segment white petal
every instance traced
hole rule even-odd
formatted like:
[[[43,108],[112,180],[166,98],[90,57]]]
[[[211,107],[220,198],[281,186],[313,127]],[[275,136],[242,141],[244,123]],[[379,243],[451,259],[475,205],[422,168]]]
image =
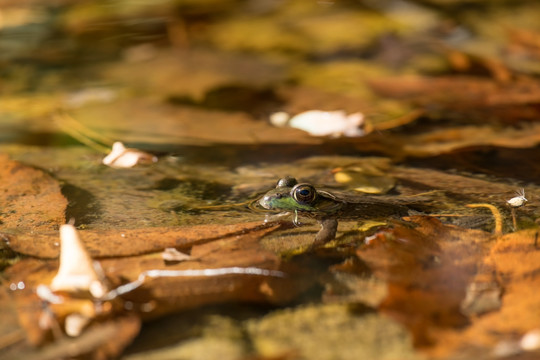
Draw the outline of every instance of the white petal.
[[[530,331],[523,336],[520,342],[521,348],[525,350],[530,351],[540,349],[540,329],[536,329],[531,331]]]
[[[73,313],[68,315],[65,320],[65,331],[68,336],[75,337],[79,336],[86,325],[89,323],[90,319],[82,315],[77,313]]]
[[[61,226],[60,231],[61,246],[60,259],[60,266],[57,274],[53,279],[50,287],[52,291],[64,291],[68,292],[85,291],[89,291],[94,297],[98,298],[104,295],[107,291],[106,287],[99,278],[94,267],[93,261],[81,241],[74,226],[67,224]]]
[[[114,168],[129,168],[134,166],[140,163],[148,163],[157,162],[157,157],[145,152],[135,149],[126,148],[121,142],[115,142],[113,145],[112,150],[102,161],[103,164]]]
[[[108,165],[112,164],[114,161],[116,159],[123,154],[126,150],[125,146],[120,142],[115,142],[112,147],[111,151],[102,161],[103,164]]]
[[[293,117],[289,122],[289,126],[303,130],[315,136],[339,136],[343,134],[350,136],[358,136],[363,135],[363,131],[357,127],[363,122],[363,115],[360,113],[355,113],[347,116],[347,114],[343,111],[328,111],[313,110],[301,113]]]
[[[270,115],[270,123],[275,126],[277,127],[281,127],[285,126],[290,118],[289,114],[285,112],[277,112]]]

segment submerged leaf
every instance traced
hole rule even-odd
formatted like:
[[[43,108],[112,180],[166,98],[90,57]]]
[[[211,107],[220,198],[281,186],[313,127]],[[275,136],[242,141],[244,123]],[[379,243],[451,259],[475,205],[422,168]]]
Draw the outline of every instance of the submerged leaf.
[[[113,324],[125,318],[125,311],[139,318],[148,319],[169,313],[210,304],[237,301],[281,303],[293,299],[305,286],[299,286],[294,279],[275,275],[284,273],[272,271],[280,268],[280,260],[276,255],[261,248],[259,242],[261,237],[274,230],[276,226],[254,228],[244,232],[230,232],[214,241],[192,246],[190,259],[173,265],[166,264],[158,253],[124,258],[109,258],[100,261],[104,276],[116,289],[102,297],[95,297],[66,289],[56,293],[52,292],[44,293],[42,287],[50,283],[57,270],[57,262],[49,260],[25,259],[9,269],[6,274],[20,322],[26,331],[31,344],[42,344],[51,336],[49,331],[65,327],[66,333],[71,328],[71,321],[84,316],[84,324],[89,323],[88,329],[90,333],[101,326],[103,322]],[[91,345],[89,350],[96,351],[109,348],[108,339],[90,336]],[[141,274],[154,274],[127,291],[119,291],[123,285],[141,281]],[[130,337],[119,343],[115,341],[116,352],[120,351],[137,332],[132,330]],[[235,268],[239,271],[219,271]],[[80,328],[74,333],[78,337]]]
[[[502,306],[498,311],[492,312],[480,317],[472,317],[470,326],[463,331],[449,332],[442,338],[438,349],[433,350],[437,353],[444,354],[453,352],[464,343],[469,343],[470,339],[474,339],[476,346],[481,346],[492,348],[507,341],[516,339],[516,335],[521,336],[538,328],[540,321],[540,295],[536,290],[540,284],[540,246],[538,242],[538,230],[534,229],[516,232],[502,236],[493,245],[489,254],[479,266],[491,268],[494,276],[500,281],[504,289],[502,296]]]
[[[391,315],[406,325],[412,332],[416,345],[428,345],[435,342],[434,331],[441,328],[466,326],[468,320],[459,309],[467,286],[477,272],[476,264],[481,260],[484,253],[483,242],[490,239],[491,235],[482,231],[462,229],[454,226],[444,225],[434,218],[416,216],[409,219],[417,226],[413,229],[399,225],[391,229],[378,232],[366,246],[360,248],[356,254],[371,268],[377,278],[385,279],[388,284],[388,295],[379,307],[382,311]]]

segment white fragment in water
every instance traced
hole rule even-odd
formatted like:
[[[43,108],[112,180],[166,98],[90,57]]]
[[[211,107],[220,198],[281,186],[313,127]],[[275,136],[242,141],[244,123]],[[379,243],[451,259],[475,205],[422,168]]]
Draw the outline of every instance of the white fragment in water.
[[[528,200],[525,197],[525,193],[524,189],[520,189],[522,190],[516,192],[516,194],[517,196],[507,201],[507,202],[510,206],[515,208],[523,206]]]
[[[69,224],[61,225],[60,232],[61,245],[60,254],[60,266],[57,274],[53,279],[50,286],[52,291],[65,291],[69,292],[84,291],[89,291],[95,298],[100,298],[107,292],[107,288],[99,278],[94,266],[94,263],[81,241],[74,226]]]
[[[162,252],[162,256],[163,260],[168,261],[183,261],[188,260],[190,259],[190,255],[183,253],[179,251],[175,248],[167,248]]]
[[[496,357],[500,357],[502,358],[512,356],[521,353],[522,351],[518,342],[514,341],[510,341],[508,340],[506,341],[502,341],[497,344],[496,345],[493,350],[493,355]]]
[[[153,311],[156,307],[155,303],[151,302],[147,302],[149,303],[145,303],[140,306],[140,310],[143,312],[149,312]]]
[[[369,244],[379,236],[376,234],[373,235],[365,237],[364,242],[365,244]]]
[[[73,108],[78,108],[83,106],[89,103],[108,103],[114,101],[118,96],[117,92],[111,89],[103,88],[88,88],[69,94],[64,101],[66,107]]]
[[[203,269],[165,270],[157,269],[144,271],[138,275],[138,279],[129,283],[120,286],[112,290],[100,299],[103,300],[111,300],[123,294],[128,293],[143,285],[148,278],[181,277],[209,277],[239,274],[261,276],[286,277],[285,273],[278,270],[274,270],[252,267],[227,267],[223,268]]]
[[[148,153],[135,149],[127,148],[120,142],[115,142],[112,147],[111,151],[102,161],[103,164],[114,168],[129,168],[142,163],[153,163],[158,161],[157,157]]]
[[[75,337],[79,336],[84,328],[89,323],[90,319],[83,315],[78,313],[73,313],[66,316],[65,321],[65,331],[68,336]]]
[[[522,349],[527,351],[531,351],[535,350],[540,349],[540,329],[536,329],[526,333],[521,339],[520,344]]]
[[[277,112],[270,115],[270,123],[275,126],[278,127],[284,127],[290,119],[290,115],[288,113],[284,112]]]
[[[364,118],[363,114],[359,112],[347,115],[345,111],[331,111],[311,110],[296,115],[290,119],[288,123],[290,127],[296,128],[307,132],[314,136],[331,136],[336,137],[343,136],[352,137],[361,136],[366,133],[361,127],[364,122]],[[285,120],[285,113],[276,113],[271,117],[272,123]],[[272,117],[274,118],[273,122]]]
[[[39,284],[36,289],[36,293],[37,295],[40,299],[52,304],[59,304],[63,302],[64,301],[63,297],[57,295],[53,293],[51,289],[47,286],[42,284]]]

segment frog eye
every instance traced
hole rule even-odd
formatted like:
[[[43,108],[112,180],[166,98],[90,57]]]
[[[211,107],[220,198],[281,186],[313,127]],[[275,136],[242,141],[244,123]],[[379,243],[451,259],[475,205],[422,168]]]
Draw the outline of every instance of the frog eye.
[[[278,182],[276,187],[278,188],[283,187],[292,187],[297,184],[297,180],[294,177],[288,176],[284,178],[281,178]]]
[[[308,184],[298,184],[291,190],[291,194],[295,201],[296,201],[300,204],[310,204],[315,200],[316,196],[316,190],[312,185]]]

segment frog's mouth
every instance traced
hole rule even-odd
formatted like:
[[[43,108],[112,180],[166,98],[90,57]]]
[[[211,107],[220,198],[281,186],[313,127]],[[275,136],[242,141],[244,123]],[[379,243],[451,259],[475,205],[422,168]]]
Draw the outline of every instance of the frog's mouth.
[[[272,197],[270,196],[265,196],[259,200],[259,205],[268,210],[272,210],[273,208],[271,204],[272,200]]]

